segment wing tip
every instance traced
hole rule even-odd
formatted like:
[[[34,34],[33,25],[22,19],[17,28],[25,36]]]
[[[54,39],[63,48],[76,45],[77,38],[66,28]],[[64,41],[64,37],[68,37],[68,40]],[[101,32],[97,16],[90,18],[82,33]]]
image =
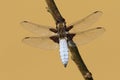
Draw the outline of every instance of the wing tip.
[[[93,13],[101,13],[102,14],[104,12],[100,11],[96,11]]]
[[[27,23],[29,21],[21,21]]]
[[[30,21],[21,21],[20,24],[28,23]]]
[[[103,27],[98,27],[95,29],[99,29],[105,31],[107,30]]]
[[[104,27],[98,27],[95,29],[102,29]]]
[[[31,37],[26,37],[23,39],[29,39]]]
[[[22,39],[22,42],[26,42],[24,41],[31,38],[30,37],[26,37]]]

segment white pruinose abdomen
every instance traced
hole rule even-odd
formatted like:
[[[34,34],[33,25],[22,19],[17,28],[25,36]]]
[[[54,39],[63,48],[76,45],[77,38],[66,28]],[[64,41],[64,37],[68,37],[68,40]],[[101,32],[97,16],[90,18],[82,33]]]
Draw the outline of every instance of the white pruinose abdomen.
[[[65,39],[60,39],[59,41],[60,51],[60,55],[62,62],[64,65],[64,67],[66,67],[68,62],[68,49],[67,40]]]

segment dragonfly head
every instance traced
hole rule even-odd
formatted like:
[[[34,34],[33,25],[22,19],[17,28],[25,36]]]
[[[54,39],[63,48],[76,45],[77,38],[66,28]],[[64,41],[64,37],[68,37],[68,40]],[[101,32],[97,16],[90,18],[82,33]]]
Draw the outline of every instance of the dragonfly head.
[[[59,23],[56,25],[56,27],[57,29],[65,27],[67,25],[63,22]]]

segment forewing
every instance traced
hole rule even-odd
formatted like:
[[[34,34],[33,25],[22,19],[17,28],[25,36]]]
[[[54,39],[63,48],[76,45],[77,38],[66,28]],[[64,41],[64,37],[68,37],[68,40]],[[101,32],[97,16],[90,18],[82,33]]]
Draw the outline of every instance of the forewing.
[[[69,31],[72,32],[77,32],[82,31],[87,28],[91,26],[91,25],[97,21],[102,14],[102,12],[100,11],[96,11],[94,12],[81,20],[74,23],[68,26],[68,27],[72,26],[73,28]]]
[[[25,29],[30,31],[31,32],[36,34],[40,36],[47,36],[45,35],[50,36],[54,34],[54,33],[50,31],[50,27],[48,26],[41,25],[27,21],[23,21],[22,23],[21,21],[21,26],[22,24],[24,29],[25,27]]]
[[[56,43],[48,37],[27,37],[25,38],[21,41],[31,46],[39,48],[44,50],[48,50],[58,48],[58,44]]]
[[[73,41],[76,41],[74,42],[78,45],[82,45],[87,43],[95,39],[105,32],[105,29],[102,27],[96,27],[98,28],[93,28],[85,31],[76,33],[75,38],[74,36]]]

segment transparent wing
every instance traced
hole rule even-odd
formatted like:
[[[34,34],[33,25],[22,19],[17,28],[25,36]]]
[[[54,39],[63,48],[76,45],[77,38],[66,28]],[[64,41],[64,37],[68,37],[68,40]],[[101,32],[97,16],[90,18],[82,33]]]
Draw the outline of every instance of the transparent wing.
[[[40,48],[41,49],[48,50],[58,48],[58,44],[53,41],[48,37],[27,37],[23,39],[22,42],[34,47]]]
[[[100,11],[96,11],[94,12],[81,20],[74,23],[68,26],[73,26],[73,28],[69,31],[72,32],[77,32],[82,31],[86,28],[90,27],[91,25],[97,21],[102,14],[102,12]]]
[[[81,45],[85,44],[95,39],[100,36],[100,35],[104,33],[105,29],[102,27],[98,27],[96,28],[90,29],[82,32],[76,33],[75,37],[72,39],[74,40],[76,44]]]
[[[27,21],[23,21],[22,23],[21,21],[21,26],[22,24],[25,29],[30,31],[31,32],[36,34],[40,36],[47,36],[45,35],[49,36],[48,35],[50,36],[54,34],[54,33],[50,31],[50,27],[48,26],[41,25],[37,24]]]

